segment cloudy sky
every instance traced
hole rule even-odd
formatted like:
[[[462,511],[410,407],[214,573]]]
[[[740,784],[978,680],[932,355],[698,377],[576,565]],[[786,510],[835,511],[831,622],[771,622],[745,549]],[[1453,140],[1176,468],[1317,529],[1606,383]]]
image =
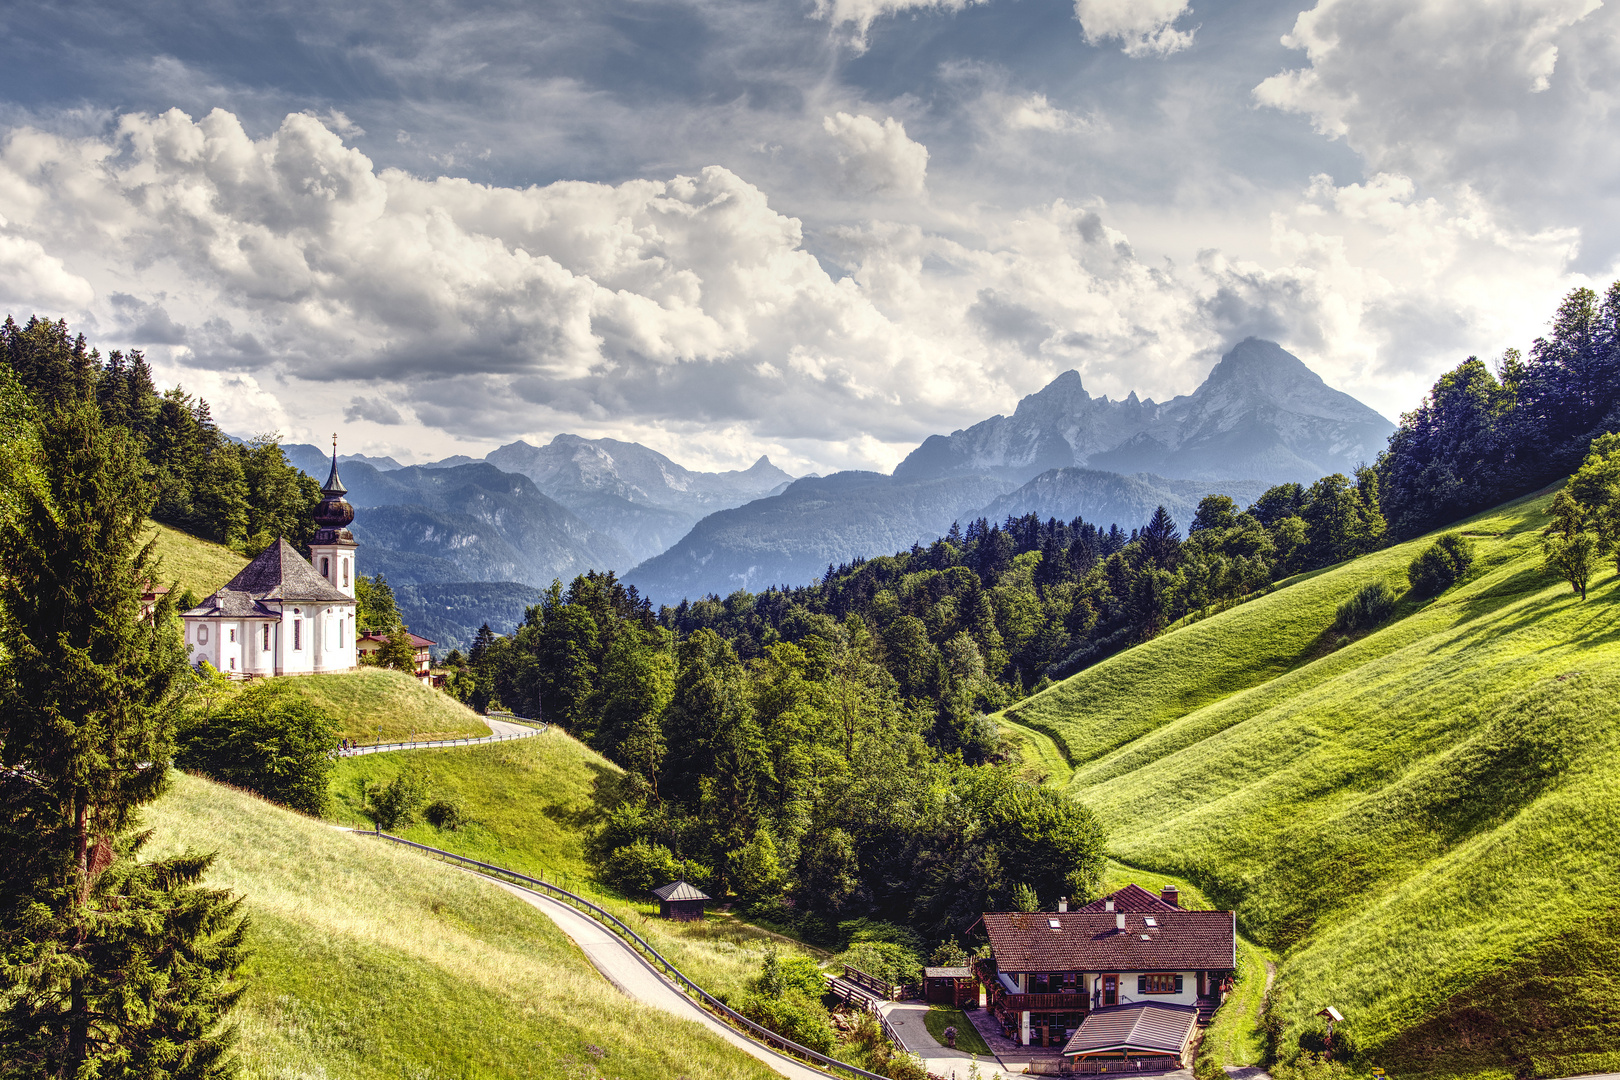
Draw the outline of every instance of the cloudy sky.
[[[1097,394],[1167,397],[1192,391],[1224,348],[1251,333],[1280,341],[1325,377],[1393,418],[1458,359],[1529,345],[1570,287],[1607,287],[1620,259],[1620,140],[1611,111],[1620,93],[1620,0],[918,0],[510,0],[504,3],[145,0],[140,5],[11,1],[0,10],[0,309],[67,318],[101,347],[144,348],[162,377],[205,395],[229,431],[319,442],[340,428],[345,448],[418,461],[567,432],[639,440],[695,467],[744,467],[762,452],[792,471],[891,466],[921,439],[1004,411],[1069,367]]]

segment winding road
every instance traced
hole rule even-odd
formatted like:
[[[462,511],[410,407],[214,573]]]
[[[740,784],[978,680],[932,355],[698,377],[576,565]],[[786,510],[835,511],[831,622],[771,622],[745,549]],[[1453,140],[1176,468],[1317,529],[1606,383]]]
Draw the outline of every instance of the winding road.
[[[598,923],[565,904],[528,889],[479,874],[548,916],[581,950],[604,977],[625,995],[683,1019],[694,1020],[790,1080],[829,1080],[829,1075],[746,1038],[701,1008],[618,937]]]

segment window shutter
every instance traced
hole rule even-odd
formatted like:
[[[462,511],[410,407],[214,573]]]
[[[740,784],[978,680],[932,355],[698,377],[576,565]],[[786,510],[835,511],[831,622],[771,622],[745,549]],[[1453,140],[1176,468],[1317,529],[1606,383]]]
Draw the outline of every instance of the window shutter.
[[[1144,973],[1138,976],[1137,984],[1138,982],[1137,993],[1146,995],[1147,991],[1147,977]]]
[[[1175,976],[1175,993],[1180,994],[1183,990],[1183,979],[1184,977],[1182,973],[1177,973]]]

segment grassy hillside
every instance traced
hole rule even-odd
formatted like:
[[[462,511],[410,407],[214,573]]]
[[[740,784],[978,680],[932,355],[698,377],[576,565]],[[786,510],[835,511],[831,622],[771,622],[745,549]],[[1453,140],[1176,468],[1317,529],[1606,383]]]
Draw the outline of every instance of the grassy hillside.
[[[339,722],[344,736],[363,743],[402,741],[414,737],[420,740],[489,735],[490,729],[477,714],[442,691],[424,686],[411,674],[390,669],[365,667],[351,672],[297,676],[286,680],[297,692],[328,710]]]
[[[611,989],[546,917],[493,886],[402,849],[359,838],[224,787],[179,775],[173,791],[147,812],[154,854],[189,848],[219,852],[209,883],[246,894],[254,952],[244,972],[248,990],[235,1014],[247,1078],[552,1077],[563,1076],[766,1078],[772,1073],[697,1025],[630,1002]]]
[[[340,760],[332,785],[335,819],[357,826],[370,827],[359,811],[359,783],[384,783],[411,762],[430,774],[435,794],[457,796],[468,809],[475,823],[458,831],[442,831],[422,822],[397,832],[406,838],[504,866],[585,892],[620,917],[681,969],[714,993],[738,994],[759,971],[766,943],[774,941],[784,951],[814,951],[725,913],[715,913],[703,924],[669,923],[657,918],[657,904],[644,897],[624,898],[591,881],[583,852],[584,836],[598,817],[597,783],[621,772],[617,766],[556,728],[534,738],[476,747],[394,753]]]
[[[1126,862],[1189,878],[1221,905],[1236,904],[1244,932],[1281,954],[1275,996],[1286,1048],[1316,1030],[1315,1010],[1333,1004],[1348,1018],[1341,1028],[1365,1064],[1381,1064],[1395,1075],[1564,1075],[1620,1066],[1620,723],[1620,584],[1607,564],[1584,603],[1539,567],[1546,496],[1514,502],[1463,524],[1480,556],[1470,579],[1428,604],[1404,600],[1391,621],[1358,641],[1340,642],[1328,630],[1336,605],[1372,579],[1403,588],[1405,566],[1429,541],[1419,540],[1296,580],[1276,593],[1135,648],[1022,703],[1008,716],[1054,738],[1075,766],[1069,789],[1108,823],[1113,853]]]
[[[149,521],[150,528],[157,539],[156,551],[161,561],[161,577],[164,584],[175,582],[177,594],[189,589],[196,598],[201,599],[230,581],[246,564],[248,560],[225,546],[202,540],[165,525]]]

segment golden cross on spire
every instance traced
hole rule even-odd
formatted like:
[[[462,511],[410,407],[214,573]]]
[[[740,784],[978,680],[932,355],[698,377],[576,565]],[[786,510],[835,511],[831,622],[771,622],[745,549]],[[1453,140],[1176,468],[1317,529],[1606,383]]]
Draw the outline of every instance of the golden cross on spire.
[[[337,439],[338,437],[336,432],[334,432],[332,437],[333,449],[335,454],[337,446]]]

